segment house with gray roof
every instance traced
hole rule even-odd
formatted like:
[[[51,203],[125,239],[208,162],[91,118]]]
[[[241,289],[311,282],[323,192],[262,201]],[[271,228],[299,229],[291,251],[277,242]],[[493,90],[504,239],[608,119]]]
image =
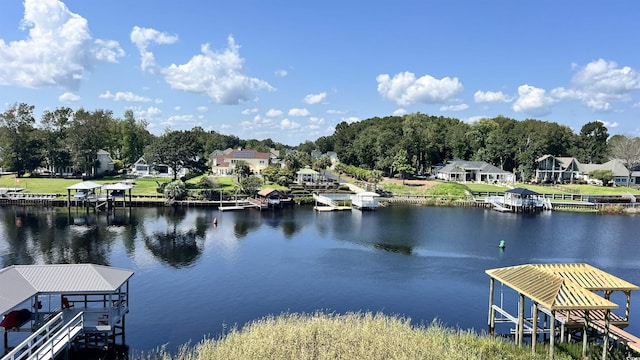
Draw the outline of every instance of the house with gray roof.
[[[448,163],[437,172],[436,178],[447,181],[462,182],[509,183],[514,183],[516,179],[515,174],[504,170],[483,161],[476,161],[454,160]]]
[[[544,155],[536,160],[537,166],[533,181],[542,183],[553,182],[558,182],[562,183],[567,180],[571,181],[580,179],[583,177],[583,173],[579,168],[580,164],[576,158],[570,157],[558,157],[551,155]]]
[[[640,183],[640,171],[630,171],[624,164],[624,162],[618,159],[614,159],[602,164],[582,164],[576,158],[570,157],[561,157],[550,155],[545,155],[536,160],[537,166],[533,181],[545,183],[548,182],[561,183],[577,181],[598,182],[589,177],[589,173],[596,170],[600,170],[611,171],[613,175],[613,183],[617,186],[627,186],[627,181],[632,186]]]

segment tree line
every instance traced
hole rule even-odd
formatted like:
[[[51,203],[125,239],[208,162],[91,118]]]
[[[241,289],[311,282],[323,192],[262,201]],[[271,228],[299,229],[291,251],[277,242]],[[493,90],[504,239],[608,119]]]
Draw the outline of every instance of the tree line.
[[[640,163],[640,143],[636,137],[616,135],[609,138],[608,130],[603,123],[596,121],[585,123],[577,134],[567,126],[552,122],[530,119],[520,121],[502,116],[487,118],[471,123],[453,118],[415,113],[402,116],[377,117],[353,123],[343,122],[337,125],[333,135],[317,139],[315,145],[320,151],[334,150],[342,163],[366,169],[381,171],[384,175],[404,177],[411,174],[428,174],[431,167],[454,159],[484,161],[505,170],[516,173],[522,179],[529,179],[536,170],[536,159],[546,154],[575,157],[582,163],[603,163],[612,158],[620,158],[630,168]]]
[[[115,169],[127,169],[140,158],[144,156],[147,163],[160,163],[171,167],[176,175],[182,167],[199,172],[205,172],[208,155],[215,150],[241,147],[266,152],[271,148],[284,149],[285,145],[270,140],[242,140],[235,136],[220,134],[214,131],[205,131],[200,126],[187,131],[172,131],[167,129],[160,137],[148,132],[146,121],[136,119],[132,110],[126,110],[122,118],[115,117],[112,111],[101,109],[90,111],[83,108],[75,110],[65,107],[44,111],[38,121],[34,114],[34,106],[24,103],[15,103],[0,115],[0,165],[6,170],[15,172],[19,177],[41,168],[56,169],[71,167],[79,174],[94,175],[98,151],[102,150],[107,151],[115,162]]]
[[[342,122],[337,125],[333,134],[292,147],[270,140],[243,140],[233,135],[224,135],[197,127],[184,131],[165,130],[159,137],[150,133],[144,120],[136,119],[132,110],[126,110],[122,118],[115,117],[112,111],[101,109],[89,111],[82,108],[75,110],[65,107],[44,111],[40,119],[35,119],[34,106],[17,102],[0,115],[0,163],[5,170],[15,171],[18,177],[42,167],[55,168],[73,167],[76,171],[92,175],[99,150],[106,150],[116,162],[116,170],[128,168],[144,155],[146,162],[168,165],[176,175],[183,167],[195,174],[206,172],[209,154],[213,151],[239,147],[265,152],[274,149],[281,150],[281,157],[289,172],[282,174],[282,169],[272,168],[265,172],[272,180],[292,178],[295,171],[307,165],[321,170],[330,164],[328,158],[314,159],[308,155],[314,150],[323,153],[335,150],[341,163],[341,169],[358,168],[376,176],[398,176],[403,178],[416,174],[428,174],[432,166],[456,159],[485,161],[502,169],[516,173],[523,179],[528,179],[535,171],[537,158],[546,154],[575,157],[582,163],[602,163],[611,158],[621,159],[630,169],[640,164],[640,139],[632,136],[617,135],[610,137],[606,126],[599,121],[587,122],[577,134],[569,127],[553,122],[530,119],[520,121],[502,116],[487,118],[471,123],[453,118],[416,113],[400,116],[376,117],[352,123]]]

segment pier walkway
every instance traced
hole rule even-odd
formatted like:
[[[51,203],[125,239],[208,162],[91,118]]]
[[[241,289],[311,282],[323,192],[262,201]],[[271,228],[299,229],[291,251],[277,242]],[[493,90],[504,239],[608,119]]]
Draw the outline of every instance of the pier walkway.
[[[63,313],[60,312],[38,330],[31,335],[2,358],[2,360],[39,359],[53,360],[62,350],[67,349],[75,338],[82,333],[84,326],[84,314],[82,311],[65,324],[63,320]]]
[[[347,210],[351,210],[351,206],[343,206],[339,205],[338,201],[326,196],[317,194],[312,194],[316,204],[313,208],[317,211],[328,211]]]

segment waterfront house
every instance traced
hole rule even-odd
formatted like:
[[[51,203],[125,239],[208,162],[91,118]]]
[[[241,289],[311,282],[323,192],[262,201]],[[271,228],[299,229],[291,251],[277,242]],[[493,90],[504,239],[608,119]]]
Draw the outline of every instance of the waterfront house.
[[[572,181],[583,178],[583,173],[579,168],[580,163],[574,157],[558,157],[550,155],[544,155],[536,160],[537,166],[534,178],[534,182],[540,182],[544,183],[549,182],[558,182],[562,183],[566,181]]]
[[[296,172],[296,182],[299,184],[311,183],[315,183],[319,181],[320,176],[318,172],[312,169],[308,166],[306,166],[306,167]]]
[[[232,175],[234,170],[238,162],[242,161],[246,163],[254,174],[258,175],[262,170],[268,166],[270,162],[271,154],[248,149],[230,149],[232,148],[222,151],[217,150],[210,154],[211,166],[212,175]]]
[[[509,183],[515,183],[515,174],[501,169],[486,162],[482,161],[453,160],[449,162],[439,170],[435,177],[446,181],[463,182]]]
[[[592,171],[600,170],[611,171],[613,175],[612,184],[619,186],[627,186],[627,182],[630,186],[640,184],[640,171],[630,171],[624,164],[624,162],[618,159],[614,159],[602,164],[582,164],[576,158],[570,157],[560,157],[549,155],[545,155],[536,160],[537,166],[533,181],[536,182],[547,183],[551,182],[556,183],[562,183],[580,181],[591,183],[601,183],[599,180],[591,179],[589,175]]]
[[[151,175],[152,167],[151,165],[147,163],[144,157],[140,157],[132,166],[131,172],[135,175],[138,176],[147,176]]]
[[[101,149],[97,151],[95,158],[95,166],[91,169],[86,169],[90,172],[82,174],[88,176],[99,176],[109,172],[114,171],[115,162],[107,151]],[[77,169],[70,165],[59,166],[58,167],[50,166],[43,167],[37,170],[41,174],[54,174],[61,177],[67,177],[78,176],[82,173],[83,169]]]

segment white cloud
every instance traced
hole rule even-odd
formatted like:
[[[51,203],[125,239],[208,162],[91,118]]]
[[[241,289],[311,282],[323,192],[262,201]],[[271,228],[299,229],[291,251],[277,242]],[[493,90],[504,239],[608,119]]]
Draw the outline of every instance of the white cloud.
[[[344,121],[348,123],[352,123],[360,121],[361,120],[357,117],[348,117],[346,118],[342,118],[342,121]]]
[[[267,117],[271,117],[271,118],[280,116],[284,113],[280,110],[275,109],[271,108],[273,109],[269,109],[266,114]]]
[[[619,125],[619,123],[617,122],[609,122],[601,120],[596,120],[596,121],[601,123],[606,127],[609,129],[613,128],[617,128]]]
[[[468,118],[467,118],[466,122],[469,123],[474,123],[481,120],[481,119],[489,118],[486,116],[475,115],[477,116],[472,116]]]
[[[208,111],[208,107],[204,106],[199,106],[198,108],[197,106],[197,111],[202,112],[206,112]]]
[[[159,108],[151,106],[146,109],[138,108],[140,107],[131,108],[134,113],[136,118],[139,119],[143,119],[148,121],[151,122],[158,119],[162,114],[162,112]]]
[[[279,77],[286,77],[288,75],[288,71],[286,70],[277,70],[276,72],[275,70],[275,75]]]
[[[407,105],[415,103],[421,103],[428,104],[441,103],[454,97],[462,91],[463,87],[457,78],[451,78],[447,77],[440,79],[436,79],[429,75],[426,75],[416,79],[415,75],[410,72],[398,73],[392,78],[387,74],[381,74],[377,76],[378,87],[377,88],[378,92],[383,98],[394,101],[399,105]]]
[[[181,110],[181,106],[175,106],[174,109],[176,111],[180,111]]]
[[[245,109],[240,113],[244,115],[249,115],[257,113],[260,110],[257,108],[247,108],[249,109]]]
[[[110,93],[110,91],[106,91],[105,93],[99,95],[100,98],[107,99],[112,99],[115,101],[138,102],[148,102],[152,99],[138,95],[131,92],[117,92],[114,94]]]
[[[506,95],[502,93],[502,91],[495,92],[489,91],[485,92],[481,91],[477,91],[474,95],[474,100],[476,103],[491,102],[510,102],[514,100]]]
[[[246,76],[242,73],[244,60],[239,55],[239,48],[235,43],[233,37],[229,36],[227,48],[221,52],[211,51],[208,44],[200,46],[202,54],[193,56],[186,64],[178,65],[174,64],[162,70],[166,81],[172,88],[191,92],[207,94],[213,103],[220,104],[238,104],[250,99],[255,91],[266,89],[270,91],[276,90],[269,84],[263,80]]]
[[[401,116],[407,114],[407,110],[403,108],[397,108],[393,113],[394,116]]]
[[[583,102],[586,106],[595,111],[606,111],[611,109],[610,101],[627,101],[631,99],[630,95],[631,91],[640,89],[640,75],[633,69],[629,67],[624,67],[620,68],[616,62],[600,59],[587,64],[581,68],[577,65],[573,64],[574,68],[579,69],[572,78],[572,88],[568,90],[563,88],[554,89],[554,93],[565,98],[577,99]]]
[[[7,42],[0,38],[0,85],[10,85],[31,88],[38,88],[46,86],[57,86],[76,91],[81,80],[101,62],[114,62],[124,54],[117,41],[109,40],[93,39],[86,19],[70,11],[65,4],[57,0],[24,0],[24,17],[21,23],[23,29],[29,29],[27,39]]]
[[[543,116],[549,114],[551,111],[551,107],[555,101],[553,98],[547,95],[545,89],[537,88],[526,84],[518,87],[518,92],[519,96],[512,106],[512,109],[517,112],[523,112],[538,116]]]
[[[141,67],[142,71],[146,71],[148,69],[153,73],[156,66],[155,58],[152,52],[148,51],[148,47],[150,43],[157,44],[171,44],[177,41],[179,37],[172,35],[149,28],[142,28],[135,25],[131,32],[130,37],[131,41],[135,44],[139,51],[141,56]]]
[[[310,117],[309,120],[309,122],[313,124],[318,125],[324,124],[325,120],[324,118],[314,117]]]
[[[326,114],[337,115],[344,115],[348,112],[347,111],[341,110],[330,109],[326,111],[328,113]]]
[[[462,111],[467,109],[470,107],[466,104],[456,104],[458,105],[442,106],[440,107],[440,111]]]
[[[296,116],[301,117],[310,115],[310,113],[307,109],[303,108],[293,108],[289,110],[288,115],[291,116]]]
[[[295,129],[300,128],[301,125],[298,123],[294,121],[292,121],[288,119],[282,119],[280,123],[280,128],[283,130],[291,130]]]
[[[80,100],[80,96],[70,92],[66,92],[59,96],[59,100],[62,102],[75,102]]]
[[[328,93],[324,92],[323,93],[306,95],[304,99],[304,102],[308,104],[317,104],[323,102],[326,98]]]

